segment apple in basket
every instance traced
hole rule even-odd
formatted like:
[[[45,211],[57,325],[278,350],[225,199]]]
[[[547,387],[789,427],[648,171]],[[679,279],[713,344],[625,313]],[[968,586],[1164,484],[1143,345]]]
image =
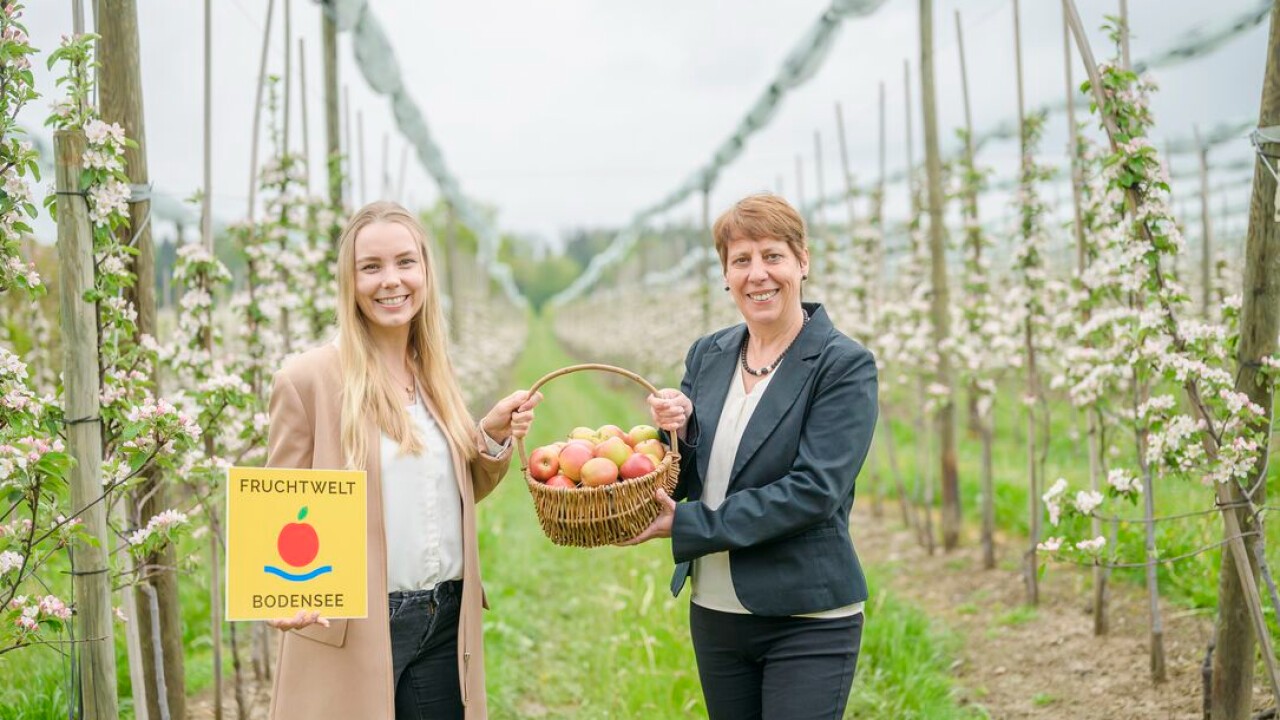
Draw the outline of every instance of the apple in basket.
[[[611,437],[615,437],[626,440],[624,431],[619,426],[612,424],[608,424],[600,426],[596,431],[596,435],[603,441]]]
[[[628,480],[644,476],[652,472],[656,469],[656,465],[652,459],[646,454],[642,453],[635,453],[626,459],[619,469],[620,476],[624,480]]]
[[[531,477],[540,482],[546,482],[559,472],[559,464],[558,450],[553,445],[538,447],[529,457],[529,472]]]
[[[608,458],[616,467],[620,467],[633,452],[632,450],[622,438],[614,436],[607,439],[596,446],[594,453],[596,457]]]
[[[618,467],[613,461],[605,457],[596,457],[586,462],[581,469],[581,481],[584,486],[597,487],[614,483],[618,476]]]
[[[634,448],[636,454],[643,454],[651,458],[655,464],[660,464],[666,453],[666,449],[659,439],[648,439],[637,443]]]
[[[660,437],[658,431],[655,427],[648,425],[637,425],[631,429],[626,438],[629,444],[638,449],[638,445],[642,442],[649,440],[656,440]]]
[[[580,473],[583,466],[586,462],[594,457],[594,448],[591,444],[581,441],[574,441],[567,444],[559,453],[559,472],[572,480],[579,480],[581,477]]]
[[[548,479],[545,483],[547,487],[569,489],[575,489],[576,485],[574,481],[562,474],[557,474]]]
[[[597,441],[598,439],[595,429],[583,426],[577,426],[569,434],[569,439],[576,439],[585,440],[593,443]]]

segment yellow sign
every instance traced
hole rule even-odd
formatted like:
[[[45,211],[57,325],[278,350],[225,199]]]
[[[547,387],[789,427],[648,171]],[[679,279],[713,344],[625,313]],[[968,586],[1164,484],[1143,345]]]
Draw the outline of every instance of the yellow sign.
[[[228,470],[227,496],[226,620],[256,620],[294,617],[298,610],[317,611],[326,618],[366,618],[368,601],[366,475],[359,471],[233,467]]]

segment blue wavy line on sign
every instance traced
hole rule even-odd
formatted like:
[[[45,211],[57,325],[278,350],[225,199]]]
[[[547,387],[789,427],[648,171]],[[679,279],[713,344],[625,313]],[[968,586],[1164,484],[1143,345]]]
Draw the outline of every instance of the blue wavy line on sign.
[[[328,565],[317,568],[305,574],[296,575],[275,567],[269,565],[264,567],[264,572],[275,575],[283,579],[294,582],[304,582],[332,571],[332,566]]]

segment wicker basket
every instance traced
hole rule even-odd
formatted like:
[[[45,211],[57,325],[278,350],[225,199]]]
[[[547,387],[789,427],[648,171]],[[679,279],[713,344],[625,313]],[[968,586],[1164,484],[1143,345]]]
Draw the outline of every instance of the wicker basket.
[[[583,547],[595,547],[614,544],[637,535],[651,523],[660,510],[653,496],[660,486],[671,494],[678,480],[680,456],[675,446],[671,447],[653,472],[643,476],[599,487],[555,488],[534,480],[529,473],[529,462],[522,439],[516,438],[522,471],[544,534],[556,545]],[[615,373],[633,381],[654,394],[658,390],[642,377],[625,369],[603,364],[582,364],[563,368],[545,375],[530,388],[531,394],[553,379],[574,372],[593,370]]]

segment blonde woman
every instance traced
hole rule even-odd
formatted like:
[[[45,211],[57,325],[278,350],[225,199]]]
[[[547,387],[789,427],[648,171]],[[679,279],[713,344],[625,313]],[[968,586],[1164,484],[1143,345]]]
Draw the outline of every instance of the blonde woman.
[[[520,390],[502,399],[476,424],[469,414],[447,352],[446,328],[425,231],[407,210],[391,202],[373,202],[354,214],[341,235],[338,257],[338,339],[290,360],[276,376],[270,406],[269,467],[364,469],[368,479],[369,616],[362,620],[329,620],[311,612],[269,623],[283,631],[270,717],[282,720],[325,718],[412,719],[487,718],[480,614],[484,603],[478,555],[475,504],[494,489],[509,467],[511,438],[525,436],[540,398]]]

